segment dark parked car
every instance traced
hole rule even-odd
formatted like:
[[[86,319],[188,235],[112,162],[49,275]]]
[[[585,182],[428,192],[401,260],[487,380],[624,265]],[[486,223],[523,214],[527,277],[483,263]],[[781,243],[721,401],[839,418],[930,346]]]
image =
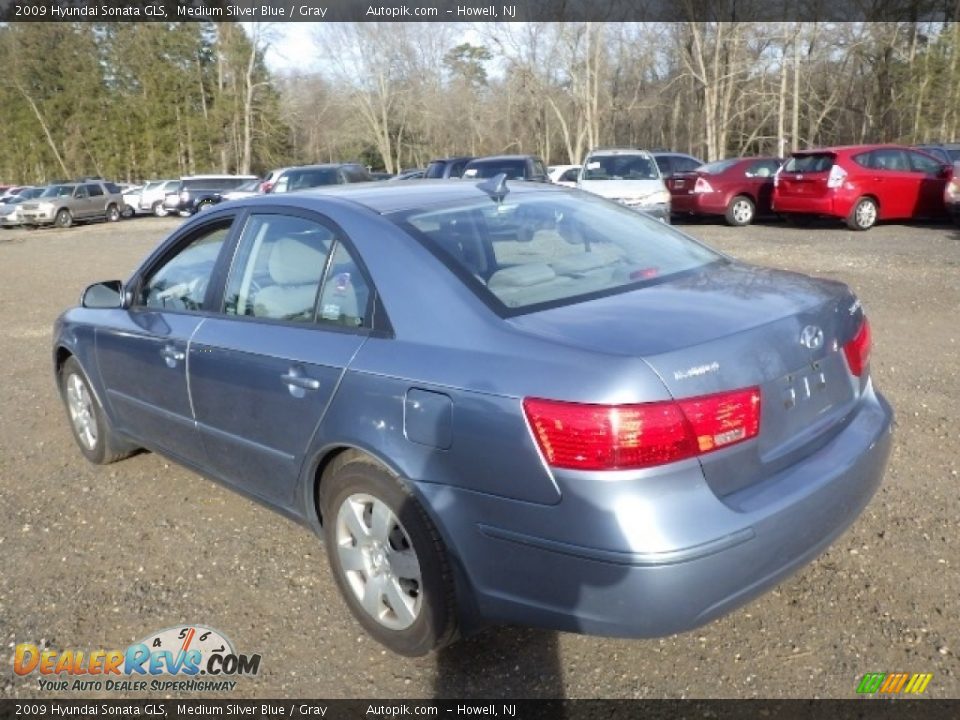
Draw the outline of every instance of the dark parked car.
[[[514,179],[548,183],[549,179],[543,162],[539,157],[531,155],[505,155],[477,158],[469,161],[464,168],[462,177],[466,179],[475,179],[492,178],[501,173],[505,174],[508,179]]]
[[[219,205],[179,226],[126,280],[93,285],[55,322],[52,352],[56,378],[79,449],[93,463],[112,462],[142,447],[157,451],[280,510],[323,536],[333,575],[355,617],[376,639],[401,654],[421,654],[490,623],[511,623],[614,636],[663,636],[705,623],[762,593],[824,551],[860,513],[880,484],[891,443],[891,409],[875,389],[869,372],[870,328],[859,301],[843,283],[739,263],[645,215],[596,196],[537,183],[506,182],[503,176],[484,181],[354,184],[317,192],[253,197]],[[189,502],[180,514],[200,516]]]
[[[694,170],[703,165],[703,161],[689,154],[669,151],[661,151],[651,151],[651,154],[654,158],[664,179],[670,178],[677,173],[689,172]]]
[[[945,214],[944,199],[945,186],[954,173],[952,167],[923,152],[897,145],[861,145],[810,150],[793,153],[774,179],[773,210],[791,220],[804,219],[813,215],[830,216],[844,219],[848,227],[854,230],[868,230],[879,220],[905,220],[922,217],[941,217]]]
[[[774,175],[781,166],[782,160],[769,157],[731,158],[704,165],[691,172],[676,173],[665,182],[671,194],[671,208],[674,215],[683,214],[705,216],[723,216],[729,225],[740,226],[749,225],[758,214],[765,215],[771,212],[770,204],[773,188]]]
[[[269,193],[282,193],[322,186],[372,181],[373,179],[366,168],[356,163],[336,163],[294,167],[286,169],[278,177]]]
[[[931,155],[944,164],[954,164],[960,162],[960,143],[939,143],[935,144],[921,144],[914,147]]]
[[[431,160],[427,166],[425,173],[425,178],[430,179],[444,179],[457,178],[461,177],[466,166],[475,157],[471,156],[457,156],[446,158]]]
[[[224,193],[234,190],[258,178],[252,175],[198,175],[181,178],[175,190],[166,194],[163,205],[168,212],[176,212],[182,215],[191,215],[199,211],[208,209],[222,201]]]

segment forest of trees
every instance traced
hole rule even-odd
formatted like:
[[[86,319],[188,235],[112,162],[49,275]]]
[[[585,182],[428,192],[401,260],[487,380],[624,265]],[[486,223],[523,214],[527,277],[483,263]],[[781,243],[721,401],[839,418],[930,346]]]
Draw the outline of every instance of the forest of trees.
[[[476,24],[332,23],[315,27],[311,69],[270,74],[263,60],[268,47],[282,38],[276,26],[223,23],[111,24],[13,24],[0,27],[0,54],[5,82],[0,85],[0,181],[36,182],[91,173],[122,180],[216,171],[259,172],[285,164],[353,160],[390,171],[423,165],[432,157],[450,154],[537,153],[549,163],[578,162],[592,145],[622,145],[678,149],[711,160],[730,155],[788,152],[792,149],[839,143],[951,141],[960,137],[960,23],[764,23],[703,21],[667,23],[492,23]]]

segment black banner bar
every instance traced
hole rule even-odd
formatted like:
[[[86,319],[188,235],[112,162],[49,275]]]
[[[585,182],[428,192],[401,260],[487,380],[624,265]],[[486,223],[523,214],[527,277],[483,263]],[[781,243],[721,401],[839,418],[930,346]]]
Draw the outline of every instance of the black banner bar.
[[[0,22],[63,21],[108,22],[170,22],[239,21],[262,22],[369,22],[377,21],[448,22],[595,21],[599,22],[686,21],[884,21],[939,22],[960,20],[960,3],[937,0],[702,0],[233,0],[155,0],[0,0]]]
[[[884,700],[863,698],[855,700],[648,700],[628,701],[606,700],[325,700],[83,700],[0,700],[0,719],[37,720],[72,718],[145,718],[169,720],[194,720],[199,717],[255,718],[316,720],[360,720],[412,718],[497,718],[504,720],[621,720],[674,718],[724,720],[771,718],[778,720],[852,720],[856,719],[885,720],[912,718],[927,720],[954,720],[960,716],[960,700]]]

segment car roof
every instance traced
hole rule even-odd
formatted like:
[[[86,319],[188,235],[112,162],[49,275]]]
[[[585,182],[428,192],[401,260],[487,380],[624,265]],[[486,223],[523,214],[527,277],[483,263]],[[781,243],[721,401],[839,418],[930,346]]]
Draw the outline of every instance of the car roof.
[[[442,162],[446,163],[459,161],[463,160],[484,159],[490,159],[488,158],[477,158],[476,156],[466,155],[460,156],[453,156],[433,159],[428,162],[433,163]]]
[[[839,153],[862,152],[878,149],[898,149],[909,150],[914,148],[905,145],[886,143],[878,143],[876,144],[846,145],[806,149],[793,152],[791,155],[818,154],[826,153],[841,154]]]
[[[254,179],[258,176],[252,175],[241,175],[225,173],[226,174],[217,174],[195,175],[181,176],[180,181],[189,180],[199,180],[222,179],[233,179],[237,178]]]
[[[608,148],[597,148],[592,150],[588,153],[588,157],[596,155],[615,155],[619,154],[628,155],[640,155],[648,157],[652,156],[652,154],[645,150],[637,148],[623,148],[612,147]]]
[[[513,154],[511,155],[502,155],[478,157],[471,160],[471,164],[485,162],[491,162],[507,160],[520,160],[531,159],[535,157],[534,155],[526,154]]]
[[[385,181],[357,183],[300,190],[282,195],[283,204],[309,209],[315,208],[318,200],[333,199],[350,202],[364,207],[378,214],[387,214],[404,210],[425,207],[439,207],[449,203],[476,200],[489,197],[488,193],[478,187],[481,183],[458,180],[425,180],[412,184]],[[510,194],[525,194],[537,192],[550,192],[565,193],[569,190],[548,184],[527,182],[519,180],[506,182]],[[269,194],[238,201],[246,205],[277,205],[277,195]]]

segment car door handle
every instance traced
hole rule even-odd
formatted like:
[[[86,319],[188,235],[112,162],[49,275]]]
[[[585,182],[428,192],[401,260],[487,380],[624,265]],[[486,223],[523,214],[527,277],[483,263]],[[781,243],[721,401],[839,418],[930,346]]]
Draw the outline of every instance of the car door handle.
[[[320,387],[320,382],[319,380],[292,373],[282,374],[281,377],[282,381],[287,385],[310,390],[318,390]]]
[[[185,358],[185,354],[183,351],[179,350],[172,346],[168,345],[161,349],[160,353],[169,367],[175,367],[177,363],[183,361]]]

